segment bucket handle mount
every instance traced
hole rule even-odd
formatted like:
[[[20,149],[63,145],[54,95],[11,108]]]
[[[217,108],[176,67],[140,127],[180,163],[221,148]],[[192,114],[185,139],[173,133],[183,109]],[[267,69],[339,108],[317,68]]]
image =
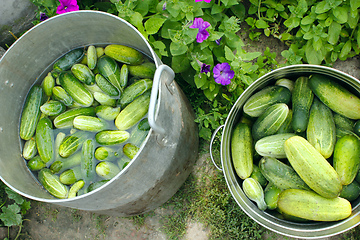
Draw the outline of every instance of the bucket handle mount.
[[[210,143],[210,157],[214,165],[218,170],[223,171],[223,169],[217,165],[213,156],[212,150],[213,146],[213,143],[215,139],[216,135],[220,129],[224,127],[226,125],[222,125],[220,126],[216,129],[212,135]]]
[[[164,64],[161,64],[156,70],[154,75],[153,84],[151,92],[149,107],[148,114],[148,119],[150,127],[157,133],[163,135],[166,133],[163,127],[159,126],[155,121],[155,112],[158,95],[159,90],[160,80],[161,77],[164,72],[168,74],[169,76],[164,80],[166,80],[165,84],[169,85],[174,79],[175,78],[175,74],[173,70],[168,66]]]

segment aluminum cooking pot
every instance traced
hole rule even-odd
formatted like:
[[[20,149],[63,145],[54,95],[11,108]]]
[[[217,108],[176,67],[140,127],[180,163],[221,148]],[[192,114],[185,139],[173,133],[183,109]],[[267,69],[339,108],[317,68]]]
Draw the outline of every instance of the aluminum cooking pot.
[[[8,50],[0,61],[0,162],[0,177],[3,182],[16,192],[30,199],[98,213],[119,216],[128,216],[141,214],[154,209],[168,200],[179,188],[187,178],[197,157],[198,149],[198,133],[194,118],[193,111],[188,101],[174,79],[174,73],[171,68],[163,64],[141,33],[129,23],[118,17],[107,13],[95,11],[76,11],[55,16],[35,26],[18,39]],[[44,71],[58,58],[69,51],[75,48],[88,45],[105,45],[108,44],[122,44],[135,48],[152,59],[157,67],[154,78],[148,115],[151,130],[134,159],[115,177],[101,187],[89,193],[70,199],[57,199],[46,192],[26,166],[25,162],[21,155],[22,149],[22,143],[19,137],[19,125],[20,117],[25,98],[30,88],[35,82],[40,81]]]
[[[243,112],[242,108],[247,99],[256,92],[268,85],[273,85],[276,80],[283,78],[295,79],[300,76],[307,76],[316,73],[335,78],[344,86],[349,89],[358,96],[360,96],[360,81],[352,76],[335,69],[323,66],[302,64],[300,65],[295,65],[279,68],[264,75],[252,83],[242,94],[237,100],[230,111],[224,125],[215,130],[213,134],[210,146],[210,151],[212,160],[216,167],[223,172],[228,187],[233,197],[244,212],[255,221],[266,228],[283,235],[296,238],[316,239],[333,236],[339,234],[357,226],[360,222],[360,198],[352,202],[352,212],[351,216],[343,220],[334,222],[316,222],[298,223],[285,220],[278,218],[275,212],[259,210],[256,204],[247,198],[241,187],[242,181],[237,175],[234,168],[231,157],[230,141],[232,132],[235,126],[238,122]],[[217,165],[212,154],[213,142],[217,133],[222,128],[220,151],[221,167]]]

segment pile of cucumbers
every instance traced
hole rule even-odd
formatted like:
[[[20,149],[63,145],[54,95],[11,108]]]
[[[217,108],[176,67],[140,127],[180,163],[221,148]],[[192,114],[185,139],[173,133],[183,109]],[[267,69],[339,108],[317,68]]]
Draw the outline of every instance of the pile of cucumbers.
[[[268,210],[280,218],[297,222],[316,221],[337,221],[350,217],[352,210],[351,202],[357,199],[360,194],[360,99],[346,87],[340,84],[338,80],[322,74],[315,74],[303,76],[293,79],[283,78],[268,86],[255,92],[244,104],[242,117],[234,127],[231,138],[231,155],[234,168],[236,173],[242,182],[242,187],[245,194],[250,200],[255,202],[259,210]]]
[[[150,129],[147,119],[147,115],[153,79],[156,68],[155,64],[134,48],[117,44],[112,44],[104,46],[87,46],[74,49],[56,60],[41,83],[36,83],[30,89],[25,101],[20,120],[19,134],[24,144],[22,155],[28,167],[47,191],[54,196],[61,199],[74,197],[91,191],[103,185],[119,173],[134,157],[139,150]]]

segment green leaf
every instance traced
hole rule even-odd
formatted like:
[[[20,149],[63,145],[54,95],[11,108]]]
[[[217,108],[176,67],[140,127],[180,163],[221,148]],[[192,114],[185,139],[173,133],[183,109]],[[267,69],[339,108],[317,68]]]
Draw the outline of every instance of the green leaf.
[[[38,6],[43,6],[48,8],[52,8],[57,6],[58,2],[57,0],[37,0],[33,1],[34,4]]]
[[[350,28],[355,29],[357,27],[359,19],[359,14],[355,15],[357,16],[352,16],[352,14],[349,14],[347,23],[349,24]]]
[[[323,45],[322,39],[320,38],[314,38],[313,41],[313,47],[315,51],[319,51]]]
[[[340,35],[342,27],[338,22],[334,21],[330,24],[328,31],[328,42],[333,45],[334,45],[338,42]]]
[[[360,29],[358,28],[356,36],[356,40],[359,48],[360,46]]]
[[[347,22],[348,18],[348,9],[344,7],[340,7],[340,6],[336,8],[335,7],[332,12],[335,18],[335,22],[336,21],[341,24],[343,24]]]
[[[255,26],[260,29],[264,29],[269,27],[269,26],[266,21],[262,20],[264,19],[260,19],[256,21]]]
[[[0,218],[4,224],[4,225],[9,227],[12,226],[17,226],[21,225],[22,221],[22,217],[20,213],[19,213],[21,209],[20,208],[17,204],[14,203],[14,204],[8,206],[4,206],[0,209],[2,209],[2,213],[0,214]]]
[[[166,20],[166,18],[161,17],[157,15],[150,18],[145,22],[144,27],[145,25],[145,30],[147,33],[151,35],[152,34],[158,33],[159,29],[161,28],[163,24]]]
[[[306,16],[301,20],[301,24],[304,25],[308,25],[313,23],[316,19],[313,17],[309,15],[307,16]]]
[[[313,64],[320,65],[323,60],[324,60],[324,56],[322,52],[323,51],[315,51],[311,42],[312,41],[308,41],[308,42],[305,47],[305,54],[307,61],[309,64]]]
[[[207,76],[204,74],[196,74],[194,77],[194,81],[196,85],[197,88],[201,88],[202,87],[206,84],[207,80]]]
[[[23,197],[12,190],[10,188],[6,187],[5,190],[8,196],[8,198],[13,200],[18,204],[20,205],[24,202],[24,198]]]
[[[168,52],[166,50],[166,45],[161,41],[153,41],[155,42],[151,42],[152,46],[159,51],[160,55],[163,56],[168,56]]]
[[[171,42],[170,47],[170,51],[173,56],[176,56],[184,54],[188,49],[188,47],[182,43],[180,42]]]
[[[298,27],[300,24],[300,18],[295,17],[291,17],[285,21],[284,24],[285,26],[289,28],[288,31],[289,31],[294,28]]]
[[[237,3],[239,4],[234,5],[230,8],[233,14],[238,18],[242,20],[245,19],[246,14],[246,10],[244,5],[241,3]]]
[[[317,14],[321,14],[326,12],[330,10],[331,8],[327,1],[321,1],[316,5],[315,12]]]
[[[161,29],[161,37],[166,39],[170,39],[170,35],[169,31],[175,31],[175,34],[179,29],[180,31],[182,27],[181,23],[180,23],[176,21],[172,21],[168,20],[170,21],[165,21]]]
[[[190,67],[190,63],[188,57],[184,54],[185,55],[181,55],[172,57],[171,67],[174,71],[176,73],[180,73],[185,71]]]
[[[222,12],[223,10],[224,12],[225,7],[222,5],[214,4],[211,10],[211,14],[217,14]]]
[[[352,48],[351,45],[351,40],[348,40],[344,45],[339,55],[339,59],[342,60],[346,60]]]
[[[356,9],[360,8],[360,1],[358,0],[350,0],[350,8],[352,9]]]
[[[211,89],[206,89],[203,91],[205,96],[211,101],[213,101],[218,94],[219,92],[220,87],[219,85],[215,85],[214,83],[214,90],[212,91],[209,90]]]
[[[235,59],[235,55],[231,49],[227,46],[226,45],[224,49],[225,51],[225,58],[229,61],[233,61]]]

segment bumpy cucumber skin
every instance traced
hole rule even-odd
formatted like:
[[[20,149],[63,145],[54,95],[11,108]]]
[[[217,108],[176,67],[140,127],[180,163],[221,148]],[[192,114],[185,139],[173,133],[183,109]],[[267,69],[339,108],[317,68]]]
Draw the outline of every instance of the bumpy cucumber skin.
[[[314,95],[312,91],[309,86],[309,81],[308,77],[299,77],[295,82],[294,88],[292,92],[292,108],[293,112],[292,123],[292,127],[295,132],[303,132],[306,130],[309,118],[310,113],[310,109],[314,98]]]
[[[54,126],[61,129],[64,128],[69,128],[73,127],[73,119],[77,116],[82,115],[91,116],[95,116],[95,109],[92,107],[88,107],[86,108],[76,108],[68,110],[57,116],[54,120]]]
[[[291,97],[291,93],[289,89],[285,87],[281,86],[269,86],[265,88],[254,94],[246,101],[244,105],[243,110],[246,114],[252,117],[258,117],[270,106],[277,103],[283,103],[287,104],[290,103]]]
[[[95,139],[97,142],[98,143],[102,145],[111,145],[118,144],[124,142],[129,139],[130,135],[127,131],[115,130],[105,130],[99,132],[95,135]]]
[[[233,130],[231,138],[231,152],[232,160],[235,170],[237,174],[241,179],[245,179],[249,177],[253,171],[253,140],[251,134],[251,129],[247,124],[239,122]]]
[[[300,189],[311,190],[306,184],[295,171],[292,167],[282,162],[275,158],[271,157],[263,157],[259,163],[259,167],[261,172],[266,179],[271,182],[276,186],[281,189]]]
[[[342,185],[339,177],[336,171],[324,157],[304,138],[299,136],[295,136],[290,138],[285,141],[285,150],[288,160],[293,168],[306,184],[313,190],[320,195],[326,198],[334,198],[338,197],[342,189]]]
[[[95,176],[95,170],[94,145],[94,141],[90,139],[88,139],[83,143],[82,148],[81,170],[81,174],[82,174],[84,180],[87,181],[91,179]]]
[[[355,127],[354,125],[355,123],[356,122],[343,116],[339,114],[335,113],[333,113],[333,117],[335,124],[336,128],[340,128],[345,129],[350,131],[354,131]]]
[[[25,142],[23,149],[22,155],[24,159],[29,160],[34,157],[36,156],[37,152],[36,142],[35,138],[31,138]]]
[[[41,158],[44,163],[52,162],[54,158],[54,144],[53,127],[52,123],[50,119],[46,117],[45,117],[41,119],[40,119],[37,126],[35,135],[35,139],[37,144],[37,149],[39,154]]]
[[[126,143],[123,147],[123,152],[129,159],[133,159],[139,150],[139,149],[140,148],[135,145],[131,143]]]
[[[282,190],[272,183],[270,183],[266,185],[264,192],[264,199],[267,205],[267,207],[269,210],[273,210],[277,208],[278,197],[283,190]]]
[[[65,90],[73,99],[76,102],[85,107],[89,107],[93,104],[94,100],[94,98],[91,92],[70,72],[61,72],[59,78],[60,84]]]
[[[41,85],[43,89],[46,96],[51,97],[52,95],[52,90],[55,85],[55,80],[52,75],[50,71],[44,79]]]
[[[71,106],[74,102],[74,101],[70,95],[65,91],[65,89],[60,86],[55,86],[52,90],[53,95],[54,99],[55,99],[61,102],[66,106]]]
[[[38,171],[46,167],[46,163],[45,163],[42,161],[40,156],[38,155],[34,157],[29,160],[27,164],[28,168],[32,171]]]
[[[74,128],[85,131],[94,132],[96,132],[104,130],[108,127],[108,123],[105,121],[99,118],[91,116],[85,116],[82,115],[75,117],[73,121]]]
[[[278,207],[280,211],[292,216],[299,217],[305,219],[317,221],[336,221],[344,219],[350,216],[352,209],[351,205],[349,201],[343,198],[338,197],[329,199],[321,196],[311,191],[295,189],[289,189],[284,191],[279,195],[278,202]]]
[[[104,77],[100,74],[96,74],[95,77],[95,81],[98,87],[103,91],[110,96],[115,97],[119,96],[120,93],[119,90]]]
[[[310,78],[309,84],[311,89],[318,98],[333,111],[351,119],[360,119],[360,98],[356,96],[350,92],[348,90],[332,79],[326,76],[319,74],[313,74]]]
[[[126,87],[127,83],[128,83],[129,73],[128,65],[127,64],[123,64],[123,65],[120,70],[120,85],[122,88]]]
[[[333,160],[333,165],[340,178],[342,185],[347,185],[351,183],[355,178],[359,170],[360,166],[360,142],[358,138],[353,135],[345,135],[338,140],[335,145]]]
[[[68,194],[68,189],[65,185],[60,182],[58,177],[51,172],[52,171],[47,168],[43,168],[45,169],[40,170],[38,176],[38,178],[40,182],[47,191],[52,195],[58,198],[63,199],[67,198]]]
[[[121,108],[123,108],[126,106],[139,96],[152,88],[152,83],[154,82],[150,79],[142,79],[140,80],[135,82],[129,86],[125,88],[122,94],[119,99],[118,103],[120,104]]]
[[[129,129],[137,123],[147,114],[150,101],[150,91],[148,91],[141,95],[123,109],[122,109],[117,117],[116,116],[115,122],[115,126],[120,130],[127,130]]]
[[[81,61],[85,54],[84,49],[82,48],[79,48],[75,49],[66,54],[55,62],[53,66],[53,69],[57,71],[64,71],[68,70],[75,64]]]
[[[255,141],[256,141],[264,137],[272,135],[276,133],[285,121],[288,115],[289,111],[289,107],[284,103],[277,103],[267,108],[263,114],[259,116],[255,122],[252,127],[252,134]]]
[[[78,64],[74,64],[71,68],[71,71],[76,78],[87,85],[91,85],[95,83],[95,76],[93,72],[89,69],[87,65],[79,63]]]
[[[19,129],[20,138],[24,140],[28,140],[34,135],[36,128],[38,122],[41,114],[40,107],[42,104],[44,100],[44,94],[43,90],[40,86],[34,85],[30,90],[26,99],[24,107],[22,113],[20,123],[20,131]]]
[[[156,65],[152,62],[146,62],[139,65],[130,65],[128,66],[129,74],[136,77],[143,78],[147,78],[152,79],[154,76],[156,69]]]
[[[95,170],[96,171],[97,175],[104,179],[110,179],[116,176],[120,171],[120,170],[118,166],[111,162],[103,161],[104,162],[99,162],[96,167]]]
[[[97,51],[95,46],[92,45],[88,47],[87,52],[87,56],[86,54],[87,60],[87,65],[90,70],[94,70],[96,66],[97,62]]]
[[[68,198],[72,198],[76,197],[78,191],[79,191],[84,187],[85,183],[85,181],[81,180],[78,181],[71,186],[68,194]]]
[[[110,121],[116,120],[115,119],[120,112],[121,108],[119,107],[113,107],[104,105],[100,105],[95,108],[96,115],[100,118]]]
[[[97,68],[100,74],[104,77],[114,86],[120,91],[122,91],[122,87],[120,81],[120,69],[118,65],[114,59],[108,56],[104,55],[98,59],[97,66]]]
[[[66,158],[70,156],[74,153],[82,146],[83,142],[87,139],[88,135],[86,132],[82,131],[78,131],[73,134],[66,137],[64,139],[61,143],[59,149],[59,155],[62,157]]]
[[[62,102],[54,100],[51,100],[47,102],[40,107],[41,112],[48,116],[56,116],[65,111],[66,109],[66,107]]]
[[[360,184],[355,181],[354,181],[347,185],[344,185],[342,190],[340,194],[340,197],[347,199],[349,201],[353,201],[357,199],[360,195]]]
[[[255,143],[255,149],[259,155],[277,158],[286,158],[286,156],[284,148],[284,142],[289,138],[296,135],[293,133],[285,133],[283,134],[276,134],[264,137],[259,140]]]
[[[267,205],[264,199],[264,192],[262,187],[258,181],[250,177],[243,180],[242,187],[245,194],[248,198],[256,203],[259,209],[263,211],[266,210],[267,206]]]
[[[106,46],[104,50],[105,54],[106,55],[120,62],[131,65],[137,65],[143,62],[144,58],[143,59],[143,54],[131,47],[116,44],[113,44]]]
[[[307,139],[311,145],[313,145],[325,158],[329,158],[333,153],[334,148],[336,140],[336,128],[332,113],[330,109],[316,98],[315,98],[311,107],[310,111],[310,115],[306,132]]]

